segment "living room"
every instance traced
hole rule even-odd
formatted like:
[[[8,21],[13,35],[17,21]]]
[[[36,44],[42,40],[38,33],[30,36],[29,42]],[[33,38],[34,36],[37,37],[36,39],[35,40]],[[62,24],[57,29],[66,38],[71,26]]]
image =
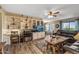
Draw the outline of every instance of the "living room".
[[[78,48],[79,44],[78,42],[79,38],[79,11],[78,13],[79,7],[78,9],[79,5],[77,4],[78,5],[72,4],[43,4],[45,5],[41,4],[22,4],[24,5],[18,4],[2,4],[0,7],[0,16],[1,22],[0,24],[2,25],[0,31],[1,29],[0,34],[1,32],[0,37],[1,38],[0,41],[1,48],[0,52],[3,54],[78,54],[79,52],[79,46]]]

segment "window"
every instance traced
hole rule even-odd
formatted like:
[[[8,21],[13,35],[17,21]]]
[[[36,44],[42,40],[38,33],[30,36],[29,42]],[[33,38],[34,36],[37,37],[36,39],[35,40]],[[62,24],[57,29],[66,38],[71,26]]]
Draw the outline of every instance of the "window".
[[[74,31],[78,30],[77,23],[77,21],[71,21],[69,22],[63,22],[62,25],[62,30],[73,31]]]
[[[77,26],[76,28],[77,24],[76,22],[70,22],[70,31],[74,31],[77,30]]]
[[[69,30],[69,23],[62,23],[62,30]]]

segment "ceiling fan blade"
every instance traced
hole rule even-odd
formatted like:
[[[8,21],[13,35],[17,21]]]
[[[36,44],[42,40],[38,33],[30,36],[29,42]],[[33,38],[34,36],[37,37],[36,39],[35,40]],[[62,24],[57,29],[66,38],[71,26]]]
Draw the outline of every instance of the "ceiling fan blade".
[[[58,11],[54,13],[52,14],[59,14],[61,12]]]
[[[58,16],[54,14],[53,17],[57,17]]]

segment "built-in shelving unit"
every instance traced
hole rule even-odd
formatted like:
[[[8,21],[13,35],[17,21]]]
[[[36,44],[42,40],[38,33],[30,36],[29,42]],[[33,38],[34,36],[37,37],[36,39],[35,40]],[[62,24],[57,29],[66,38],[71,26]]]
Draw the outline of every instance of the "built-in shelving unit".
[[[42,20],[43,19],[39,18],[28,16],[15,15],[11,13],[7,13],[6,11],[5,16],[6,18],[5,22],[7,23],[3,25],[6,25],[6,29],[24,29],[22,28],[32,29],[34,24],[36,25],[36,26],[41,24]],[[38,23],[39,23],[39,24],[38,25]]]
[[[37,26],[38,25],[42,25],[43,21],[42,19],[38,17],[26,16],[14,13],[8,12],[7,12],[3,10],[2,13],[3,11],[2,15],[3,13],[2,18],[3,16],[2,22],[3,20],[2,25],[2,31],[3,41],[6,41],[6,44],[11,44],[10,41],[10,36],[12,31],[17,31],[19,36],[20,33],[21,34],[24,29],[29,30],[27,29],[32,30],[33,29],[33,25]],[[33,31],[33,33],[34,33],[34,32]]]

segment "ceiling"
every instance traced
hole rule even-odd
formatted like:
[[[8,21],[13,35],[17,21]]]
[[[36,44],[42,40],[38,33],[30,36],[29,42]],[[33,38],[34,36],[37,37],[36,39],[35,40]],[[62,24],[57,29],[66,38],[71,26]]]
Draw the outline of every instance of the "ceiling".
[[[79,4],[2,4],[2,8],[7,11],[20,14],[27,15],[31,16],[40,17],[44,19],[47,19],[45,15],[44,14],[46,10],[52,10],[50,9],[55,10],[59,10],[60,12],[60,14],[58,16],[53,18],[54,19],[61,19],[73,17],[78,17],[79,15]]]

